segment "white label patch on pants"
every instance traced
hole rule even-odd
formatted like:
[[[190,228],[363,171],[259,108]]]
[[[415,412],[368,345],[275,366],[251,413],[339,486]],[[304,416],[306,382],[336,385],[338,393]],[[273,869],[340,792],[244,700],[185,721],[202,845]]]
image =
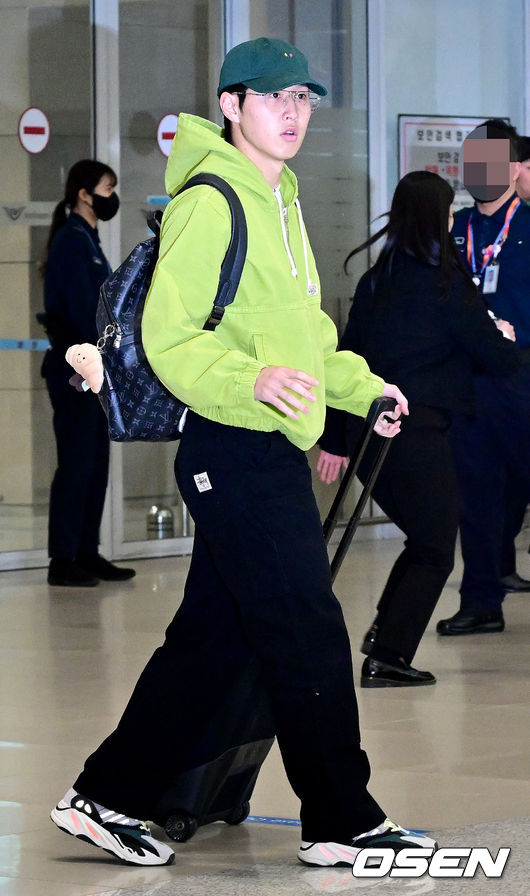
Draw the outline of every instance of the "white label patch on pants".
[[[203,472],[195,475],[193,477],[199,492],[202,492],[213,489],[209,479],[207,472]]]

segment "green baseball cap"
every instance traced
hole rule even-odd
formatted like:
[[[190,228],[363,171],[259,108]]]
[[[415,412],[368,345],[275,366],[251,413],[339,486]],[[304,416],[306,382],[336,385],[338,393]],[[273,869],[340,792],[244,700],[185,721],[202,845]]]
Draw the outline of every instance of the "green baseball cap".
[[[217,93],[218,97],[226,88],[241,83],[259,93],[267,93],[298,84],[305,85],[316,94],[324,97],[327,93],[327,89],[309,76],[307,59],[300,50],[290,44],[278,39],[262,38],[244,42],[231,49],[226,56],[221,69]]]

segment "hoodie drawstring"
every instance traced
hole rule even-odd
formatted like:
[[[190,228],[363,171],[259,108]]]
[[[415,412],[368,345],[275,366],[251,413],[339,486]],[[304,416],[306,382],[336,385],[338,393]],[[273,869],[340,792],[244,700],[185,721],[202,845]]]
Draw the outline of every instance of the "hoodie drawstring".
[[[295,200],[295,206],[297,211],[302,240],[305,264],[307,285],[307,294],[311,296],[318,294],[318,288],[316,284],[312,282],[309,272],[308,254],[306,234],[300,203],[297,197]]]
[[[294,278],[298,276],[296,265],[290,248],[286,224],[287,209],[283,204],[280,188],[278,187],[273,191],[279,207],[281,225],[285,248],[291,268],[291,274]],[[297,212],[302,241],[306,273],[307,289],[307,294],[311,296],[318,294],[318,287],[311,280],[309,270],[307,242],[300,203],[297,197],[294,202]]]

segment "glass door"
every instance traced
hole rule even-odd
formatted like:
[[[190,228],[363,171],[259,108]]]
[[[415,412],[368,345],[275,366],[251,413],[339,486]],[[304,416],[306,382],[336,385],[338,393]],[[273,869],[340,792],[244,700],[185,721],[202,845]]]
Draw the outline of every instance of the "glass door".
[[[350,250],[366,239],[369,218],[367,40],[366,0],[334,0],[328,4],[306,0],[243,0],[226,6],[232,11],[227,17],[228,37],[230,44],[264,35],[286,40],[298,46],[308,58],[310,70],[329,90],[311,121],[302,149],[290,164],[298,178],[302,209],[318,266],[322,288],[322,304],[341,332],[346,322],[355,285],[368,264],[364,253],[356,257],[349,266],[349,277],[343,273],[343,262]],[[321,513],[324,517],[331,504],[333,489],[321,484],[315,472],[313,484]],[[349,516],[358,494],[358,487],[353,487],[345,502],[344,515]],[[381,518],[378,509],[370,501],[363,518]],[[313,468],[319,449],[312,449],[309,454]],[[241,22],[248,22],[249,34],[241,34]]]
[[[212,104],[215,94],[209,72],[217,69],[222,53],[221,3],[198,0],[177,4],[170,0],[121,0],[118,4],[117,55],[119,62],[119,90],[114,99],[118,112],[121,215],[120,257],[124,258],[136,243],[148,235],[146,220],[149,211],[164,207],[166,200],[164,180],[168,153],[178,113],[186,111],[206,118],[217,115]],[[173,467],[178,443],[130,443],[112,447],[112,552],[115,558],[184,553],[191,551],[193,526],[176,488]]]
[[[368,216],[368,184],[366,70],[366,10],[364,0],[338,0],[326,5],[309,0],[193,0],[90,0],[1,0],[3,48],[0,63],[3,84],[9,84],[8,101],[0,105],[2,132],[0,214],[1,309],[0,314],[0,410],[5,423],[0,434],[0,568],[46,565],[48,493],[56,462],[51,410],[40,371],[46,340],[34,317],[42,307],[42,285],[37,269],[55,204],[62,195],[66,173],[75,160],[92,155],[111,165],[118,174],[121,208],[118,217],[100,228],[104,250],[114,268],[147,233],[146,214],[165,203],[164,175],[174,116],[183,111],[220,121],[216,98],[217,77],[225,50],[241,41],[265,34],[290,40],[302,48],[318,76],[331,90],[311,124],[302,152],[292,165],[299,179],[304,216],[321,273],[325,308],[341,328],[346,318],[354,285],[364,267],[362,258],[348,279],[342,273],[342,261],[351,247],[365,239]],[[113,559],[190,552],[193,528],[174,484],[173,463],[179,443],[145,444],[112,445],[110,479],[102,531],[102,552]],[[314,480],[321,510],[327,510],[331,491]]]
[[[46,565],[48,493],[55,466],[55,445],[52,429],[52,412],[40,370],[47,340],[34,315],[43,309],[42,282],[38,269],[54,206],[63,195],[66,173],[73,162],[92,154],[90,3],[77,0],[44,3],[40,0],[0,0],[3,51],[0,55],[1,82],[4,87],[0,111],[0,420],[0,568]]]

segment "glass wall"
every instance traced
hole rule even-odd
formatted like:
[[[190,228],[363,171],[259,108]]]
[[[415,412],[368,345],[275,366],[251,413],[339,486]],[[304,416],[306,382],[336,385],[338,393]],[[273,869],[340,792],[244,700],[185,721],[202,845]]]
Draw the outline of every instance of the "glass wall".
[[[134,244],[146,236],[146,216],[149,210],[163,206],[166,198],[164,180],[167,159],[157,141],[159,126],[165,116],[187,111],[207,118],[210,112],[208,89],[209,7],[207,0],[193,0],[184,4],[176,4],[169,0],[119,0],[119,69],[120,191],[122,199],[121,230],[122,258],[128,253]],[[177,445],[173,443],[146,444],[130,443],[122,447],[123,517],[123,538],[122,553],[129,554],[132,544],[145,539],[153,520],[148,516],[153,505],[165,509],[165,521],[171,520],[175,538],[189,534],[191,525],[177,493],[173,471],[173,463]],[[177,549],[166,542],[161,548],[167,551]],[[165,535],[170,536],[171,528],[168,523]],[[161,143],[167,149],[170,143],[167,139]]]
[[[291,165],[299,178],[302,209],[321,275],[324,307],[342,329],[355,285],[367,262],[358,256],[346,277],[341,267],[348,251],[367,237],[370,218],[387,208],[397,175],[397,114],[508,115],[522,132],[530,127],[525,73],[524,25],[530,18],[528,0],[515,0],[501,5],[485,0],[304,0],[73,0],[0,0],[0,420],[0,568],[46,564],[47,502],[55,461],[51,411],[40,371],[46,337],[34,318],[43,305],[38,265],[54,205],[62,195],[67,169],[79,158],[95,154],[118,170],[121,210],[116,219],[100,228],[105,251],[114,266],[147,234],[146,213],[165,202],[164,174],[167,161],[156,138],[163,116],[186,111],[220,121],[215,94],[218,72],[225,50],[239,41],[263,35],[288,39],[304,51],[317,78],[329,87],[329,94],[311,121],[304,147]],[[174,485],[173,464],[177,444],[113,445],[109,494],[103,528],[103,551],[114,558],[189,551],[192,528]],[[153,538],[152,506],[168,510],[163,538]],[[328,510],[331,492],[314,478],[320,509]],[[495,46],[490,43],[494,20]]]
[[[46,556],[48,491],[55,464],[55,448],[51,424],[51,410],[40,371],[46,338],[34,315],[43,308],[42,283],[38,268],[53,207],[63,193],[66,172],[73,161],[91,154],[91,38],[89,2],[0,1],[1,43],[0,72],[0,420],[0,566],[18,564],[15,554],[23,550],[25,564],[41,564]]]

